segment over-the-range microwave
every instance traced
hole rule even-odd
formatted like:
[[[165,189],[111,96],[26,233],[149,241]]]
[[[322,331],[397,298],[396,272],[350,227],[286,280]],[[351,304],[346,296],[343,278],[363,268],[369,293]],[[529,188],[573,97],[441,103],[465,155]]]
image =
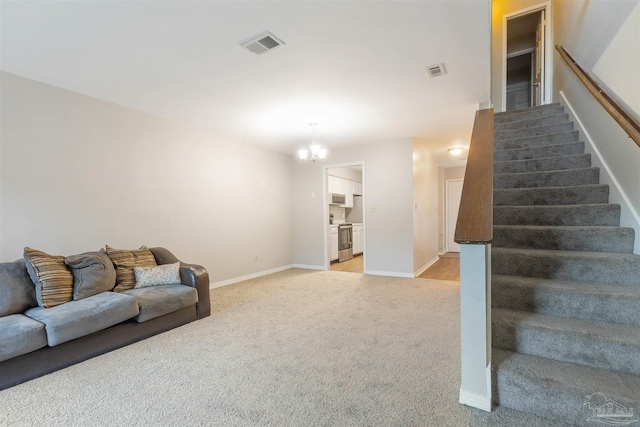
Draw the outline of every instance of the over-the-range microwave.
[[[344,205],[346,201],[346,196],[343,194],[334,193],[330,193],[329,196],[329,203],[331,204]]]

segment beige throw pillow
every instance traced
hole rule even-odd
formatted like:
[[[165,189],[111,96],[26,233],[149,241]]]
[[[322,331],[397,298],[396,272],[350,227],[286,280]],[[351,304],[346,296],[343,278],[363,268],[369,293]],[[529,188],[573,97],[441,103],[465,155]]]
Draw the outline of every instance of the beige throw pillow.
[[[136,250],[131,250],[115,249],[107,245],[106,250],[114,265],[116,270],[116,286],[114,289],[115,292],[120,292],[134,288],[136,283],[133,267],[153,267],[158,266],[152,253],[145,245]]]
[[[181,284],[180,271],[180,262],[175,262],[177,263],[161,265],[156,267],[134,267],[134,271],[136,282],[135,289],[146,287],[164,285],[177,284]]]

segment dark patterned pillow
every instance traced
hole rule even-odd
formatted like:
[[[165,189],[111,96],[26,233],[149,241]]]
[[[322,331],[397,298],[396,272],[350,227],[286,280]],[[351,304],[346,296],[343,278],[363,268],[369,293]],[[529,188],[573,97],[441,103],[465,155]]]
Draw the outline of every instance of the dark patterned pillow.
[[[107,245],[106,250],[116,269],[116,283],[115,292],[120,292],[134,288],[136,283],[133,267],[153,267],[158,266],[152,253],[145,245],[136,250],[131,250],[115,249]]]
[[[24,251],[25,265],[30,276],[35,285],[37,302],[41,307],[50,308],[71,301],[73,296],[73,277],[70,271],[66,265],[63,256],[53,256],[25,246]]]

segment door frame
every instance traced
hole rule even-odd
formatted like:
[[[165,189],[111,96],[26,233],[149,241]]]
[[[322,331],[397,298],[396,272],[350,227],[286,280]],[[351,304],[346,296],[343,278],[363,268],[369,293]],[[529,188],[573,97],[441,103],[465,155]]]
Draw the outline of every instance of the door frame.
[[[541,105],[552,103],[552,94],[553,79],[552,77],[553,67],[552,16],[552,9],[550,0],[542,3],[507,14],[503,15],[502,25],[503,31],[501,61],[502,62],[501,77],[502,92],[501,94],[503,111],[506,111],[506,89],[507,67],[507,21],[511,19],[545,10],[545,21],[544,66],[544,89],[543,98]]]
[[[449,203],[448,205],[449,199],[448,194],[449,184],[452,182],[463,182],[464,179],[457,178],[455,179],[449,179],[445,180],[445,200],[444,206],[445,210],[444,221],[444,235],[445,239],[444,241],[443,248],[445,253],[449,252],[449,240],[450,242],[449,235],[448,225],[449,217]]]
[[[328,183],[329,169],[342,168],[346,168],[356,166],[360,166],[362,169],[362,193],[363,215],[363,248],[366,249],[366,236],[367,232],[366,221],[366,184],[365,161],[357,161],[353,162],[327,165],[323,165],[322,173],[323,175],[323,200],[324,206],[323,210],[324,249],[324,270],[330,270],[330,256],[329,252],[330,238],[330,229],[328,220],[329,216]],[[363,250],[363,272],[367,272],[367,263],[366,250]]]

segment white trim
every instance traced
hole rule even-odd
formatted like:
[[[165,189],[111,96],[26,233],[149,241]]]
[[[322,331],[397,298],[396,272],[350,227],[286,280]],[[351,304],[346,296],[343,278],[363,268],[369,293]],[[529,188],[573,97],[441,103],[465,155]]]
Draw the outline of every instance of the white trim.
[[[395,277],[402,278],[415,278],[413,274],[411,273],[390,272],[386,271],[385,271],[364,270],[364,274],[374,275],[379,276]]]
[[[212,289],[232,284],[275,273],[293,268],[296,265],[287,265],[283,266],[250,274],[234,278],[216,282],[211,282],[208,288]]]
[[[490,396],[486,396],[466,391],[461,388],[459,396],[459,403],[488,412],[491,412],[492,408],[492,400]]]
[[[421,274],[436,262],[439,260],[439,256],[436,256],[435,258],[428,262],[417,270],[416,271],[414,274],[415,277],[417,277]]]
[[[596,155],[606,173],[616,189],[633,218],[638,225],[638,230],[640,230],[640,216],[633,206],[611,170],[593,141],[593,140],[566,97],[562,89],[559,93],[562,102],[569,110],[570,115],[578,127],[578,131],[583,134],[584,138],[589,144]]]
[[[545,81],[542,106],[552,102],[553,70],[553,62],[552,19],[552,9],[550,0],[545,2],[525,8],[509,14],[503,15],[502,24],[502,34],[501,71],[501,89],[502,111],[506,111],[506,102],[507,46],[507,20],[523,15],[544,10],[545,12],[545,72]]]
[[[324,266],[320,265],[314,265],[298,264],[294,264],[293,263],[292,268],[296,268],[314,270],[327,270]]]

